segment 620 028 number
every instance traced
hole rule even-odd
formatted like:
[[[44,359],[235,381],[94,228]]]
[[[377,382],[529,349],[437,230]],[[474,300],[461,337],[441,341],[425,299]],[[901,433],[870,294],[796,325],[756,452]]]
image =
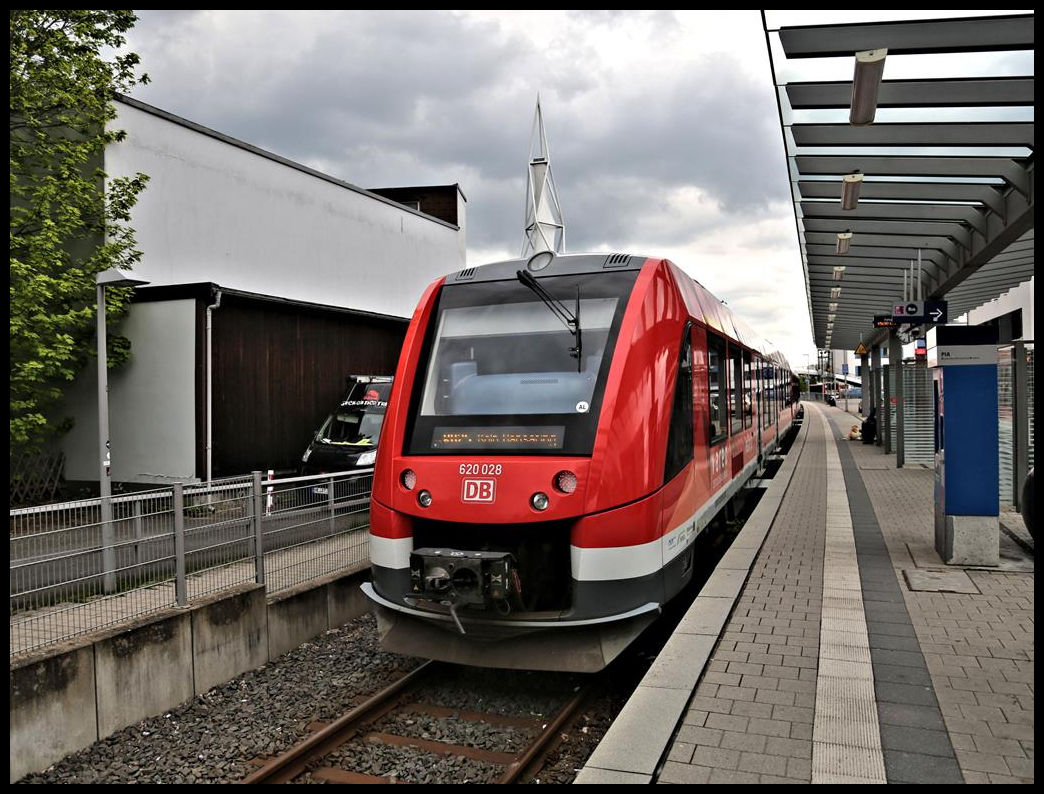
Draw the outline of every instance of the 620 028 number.
[[[498,475],[502,474],[502,464],[489,464],[461,463],[459,469],[460,475]]]

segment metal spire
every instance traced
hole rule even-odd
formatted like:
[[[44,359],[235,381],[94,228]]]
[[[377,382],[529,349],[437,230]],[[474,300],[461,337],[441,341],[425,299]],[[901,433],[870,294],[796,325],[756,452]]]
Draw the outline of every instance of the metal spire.
[[[540,102],[538,94],[530,145],[530,155],[526,195],[524,235],[521,257],[525,258],[542,251],[562,252],[564,248],[565,229],[550,164],[550,156],[543,124]]]

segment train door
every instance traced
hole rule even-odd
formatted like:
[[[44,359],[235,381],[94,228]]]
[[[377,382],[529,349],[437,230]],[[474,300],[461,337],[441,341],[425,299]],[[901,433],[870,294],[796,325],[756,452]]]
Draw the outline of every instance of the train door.
[[[707,432],[708,442],[707,446],[710,463],[710,479],[712,491],[717,489],[727,476],[727,455],[728,423],[729,419],[727,382],[728,361],[726,354],[725,339],[707,330],[707,376],[708,428]]]
[[[754,365],[754,359],[751,351],[743,350],[742,354],[743,374],[743,425],[740,470],[757,457],[757,449],[755,445],[755,408],[756,400],[755,385],[756,375]]]
[[[729,458],[728,466],[730,478],[736,476],[742,470],[743,448],[742,437],[744,409],[743,366],[743,351],[737,344],[730,342],[728,346],[728,358],[727,371],[728,375],[729,429],[730,437],[728,454]]]
[[[693,409],[693,385],[692,381],[693,361],[689,328],[686,327],[679,355],[679,362],[674,393],[673,403],[667,441],[667,449],[665,459],[664,484],[668,483],[683,470],[692,459],[694,450]]]
[[[764,363],[760,356],[754,355],[754,366],[755,398],[754,402],[756,411],[755,416],[756,437],[759,465],[764,447],[762,432],[766,407],[764,400]]]

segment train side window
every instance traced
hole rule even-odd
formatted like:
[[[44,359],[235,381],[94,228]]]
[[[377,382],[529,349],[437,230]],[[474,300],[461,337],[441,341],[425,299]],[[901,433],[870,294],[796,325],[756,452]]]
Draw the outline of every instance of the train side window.
[[[692,366],[692,353],[689,330],[687,326],[680,352],[670,426],[668,434],[665,465],[664,482],[671,480],[693,459],[694,445],[693,433]]]
[[[725,385],[724,381],[725,361],[725,345],[724,340],[708,331],[707,336],[708,367],[709,431],[708,436],[712,445],[721,441],[727,435],[727,413]]]
[[[743,401],[744,393],[742,385],[742,350],[736,345],[729,344],[729,395],[730,417],[730,434],[737,434],[743,427]]]

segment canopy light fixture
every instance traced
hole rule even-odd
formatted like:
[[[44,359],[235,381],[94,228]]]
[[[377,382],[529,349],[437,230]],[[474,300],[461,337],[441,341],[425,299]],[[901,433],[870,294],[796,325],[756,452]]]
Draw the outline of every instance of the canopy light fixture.
[[[831,290],[831,298],[838,298],[840,295],[842,290],[841,287],[832,287]]]
[[[831,313],[829,314],[828,315],[828,321],[832,322],[836,319],[836,315],[835,313]]]
[[[842,180],[841,201],[841,206],[842,210],[854,210],[857,206],[863,175],[857,171],[853,173],[844,175]]]
[[[850,124],[860,126],[874,122],[878,99],[878,93],[883,73],[885,60],[888,50],[883,48],[856,52],[850,115]]]
[[[833,279],[839,281],[843,279],[844,274],[846,267],[844,266],[835,266],[833,269]],[[845,233],[849,235],[847,239],[850,241],[850,233]]]
[[[836,312],[838,305],[836,302],[830,302],[828,307],[829,311],[834,312]]]
[[[851,244],[852,233],[847,231],[837,234],[836,254],[843,255],[849,252]],[[834,276],[835,280],[840,280],[844,271],[844,267],[834,267]]]

